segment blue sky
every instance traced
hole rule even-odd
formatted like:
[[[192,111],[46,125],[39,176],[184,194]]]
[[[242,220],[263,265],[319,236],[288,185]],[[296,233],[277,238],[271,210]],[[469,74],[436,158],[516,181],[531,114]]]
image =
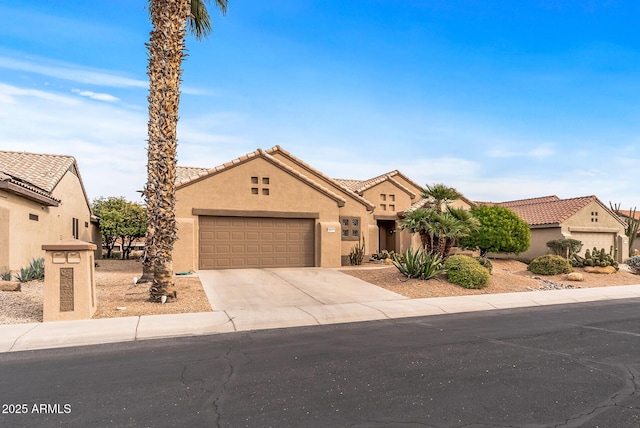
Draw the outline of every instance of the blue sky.
[[[274,0],[231,0],[225,18],[210,6],[215,32],[201,43],[188,37],[188,54],[184,67],[179,129],[179,165],[213,167],[251,151],[279,145],[332,177],[365,179],[397,168],[421,184],[441,182],[455,187],[471,200],[500,201],[555,194],[563,198],[596,194],[604,203],[621,202],[623,210],[640,204],[636,175],[640,157],[640,3],[630,1],[564,0],[352,0],[348,1]],[[145,181],[147,104],[146,47],[150,29],[146,1],[117,0],[84,2],[0,1],[0,149],[75,155],[89,196],[123,196],[136,201]]]

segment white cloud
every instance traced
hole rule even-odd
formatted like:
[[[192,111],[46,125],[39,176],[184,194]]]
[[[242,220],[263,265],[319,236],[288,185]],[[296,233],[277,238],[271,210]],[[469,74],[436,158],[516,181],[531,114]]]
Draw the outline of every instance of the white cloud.
[[[548,144],[542,144],[540,146],[524,150],[515,150],[511,147],[507,148],[501,147],[495,147],[486,152],[486,156],[494,158],[504,158],[523,157],[546,158],[555,155],[556,151]],[[519,142],[511,144],[511,146],[522,146],[529,147],[533,144],[524,144]]]
[[[90,91],[76,89],[72,89],[72,92],[82,96],[101,101],[112,102],[119,101],[119,98],[109,94],[103,93],[97,93]]]
[[[145,80],[141,80],[117,75],[108,71],[90,69],[73,64],[54,62],[44,59],[28,61],[19,60],[12,58],[0,56],[0,68],[27,72],[79,83],[89,84],[98,86],[119,87],[125,88],[130,87],[147,88],[149,83]]]

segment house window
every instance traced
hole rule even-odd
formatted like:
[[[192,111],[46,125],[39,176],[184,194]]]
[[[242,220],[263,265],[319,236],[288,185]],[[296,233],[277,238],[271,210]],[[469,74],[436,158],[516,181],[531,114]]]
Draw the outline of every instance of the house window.
[[[394,204],[390,204],[389,206],[389,210],[394,211],[395,211],[395,206]]]
[[[262,194],[265,195],[269,195],[269,189],[267,188],[263,188],[262,190]]]
[[[30,212],[29,216],[29,220],[35,221],[39,221],[39,216],[35,214],[31,214]]]
[[[262,183],[265,185],[269,185],[269,177],[263,177],[262,179]]]
[[[385,211],[386,211],[387,207],[386,208],[386,204],[382,204],[380,205],[382,210]]]
[[[79,239],[79,221],[77,218],[73,218],[72,221],[72,234],[75,239]]]
[[[340,221],[342,228],[342,240],[358,240],[360,237],[360,217],[340,217]]]
[[[394,194],[390,194],[389,196],[389,200],[391,201],[395,201],[395,196]]]
[[[382,201],[386,201],[386,194],[380,194],[380,200]]]
[[[258,188],[251,188],[251,193],[255,195],[258,195],[259,193],[259,192]]]
[[[87,222],[85,222],[85,228],[88,228],[89,227],[89,223]]]
[[[251,177],[251,183],[254,184],[258,184],[258,177]]]

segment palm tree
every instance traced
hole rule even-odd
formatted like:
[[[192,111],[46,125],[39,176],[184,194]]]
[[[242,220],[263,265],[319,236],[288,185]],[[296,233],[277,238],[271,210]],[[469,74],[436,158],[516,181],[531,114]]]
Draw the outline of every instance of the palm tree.
[[[436,215],[436,211],[432,208],[427,209],[418,209],[411,211],[405,215],[400,222],[400,230],[407,230],[411,233],[418,233],[420,237],[422,246],[425,251],[430,252],[434,249],[434,241],[433,230],[434,218]]]
[[[147,254],[143,271],[143,277],[153,271],[153,285],[150,289],[150,297],[152,301],[161,301],[164,296],[175,298],[175,290],[172,294],[167,290],[173,283],[172,249],[176,239],[175,200],[175,185],[178,109],[180,98],[181,66],[185,53],[185,39],[188,26],[198,40],[210,33],[211,29],[210,17],[202,0],[150,0],[149,10],[153,28],[148,45],[149,59],[147,73],[150,80],[149,101],[147,182],[144,191],[148,215],[148,227],[146,237]],[[215,5],[225,14],[227,7],[227,0],[216,0]]]
[[[455,243],[457,238],[467,236],[472,232],[476,230],[480,227],[480,221],[470,213],[472,212],[463,208],[454,208],[448,207],[448,213],[455,218],[458,223],[458,227],[456,228],[455,233],[451,233],[448,237],[442,257],[446,258],[449,256],[451,249]]]
[[[433,200],[433,205],[437,213],[442,213],[442,204],[447,205],[452,201],[460,199],[460,193],[454,188],[445,185],[440,183],[438,183],[431,186],[427,184],[425,189],[423,189],[422,196],[423,198],[427,198]]]

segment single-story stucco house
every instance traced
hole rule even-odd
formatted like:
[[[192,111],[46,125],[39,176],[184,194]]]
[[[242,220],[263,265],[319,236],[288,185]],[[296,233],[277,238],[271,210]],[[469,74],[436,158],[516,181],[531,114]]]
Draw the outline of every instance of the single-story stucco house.
[[[399,251],[410,246],[412,238],[408,232],[399,232],[399,221],[403,212],[421,200],[422,188],[396,169],[368,180],[333,179],[296,157],[278,145],[268,150],[259,149],[212,169],[187,167],[177,167],[176,212],[179,238],[174,247],[173,261],[176,272],[200,269],[301,266],[335,267],[348,264],[348,256],[352,248],[360,242],[364,242],[366,254],[370,255],[383,249]]]
[[[617,254],[617,259],[620,263],[628,258],[628,240],[625,234],[625,223],[595,196],[588,196],[565,199],[554,196],[549,196],[497,203],[499,205],[511,209],[521,218],[529,224],[531,232],[531,246],[526,252],[520,255],[522,259],[528,261],[542,255],[552,253],[546,245],[549,240],[568,238],[579,240],[583,242],[582,255],[588,249],[595,247],[599,249],[603,248],[607,251],[614,249]]]
[[[89,202],[76,161],[72,156],[29,153],[25,152],[0,151],[0,249],[0,271],[15,271],[29,264],[30,260],[44,256],[42,245],[68,238],[74,238],[100,245],[101,239],[97,219],[92,215]]]

